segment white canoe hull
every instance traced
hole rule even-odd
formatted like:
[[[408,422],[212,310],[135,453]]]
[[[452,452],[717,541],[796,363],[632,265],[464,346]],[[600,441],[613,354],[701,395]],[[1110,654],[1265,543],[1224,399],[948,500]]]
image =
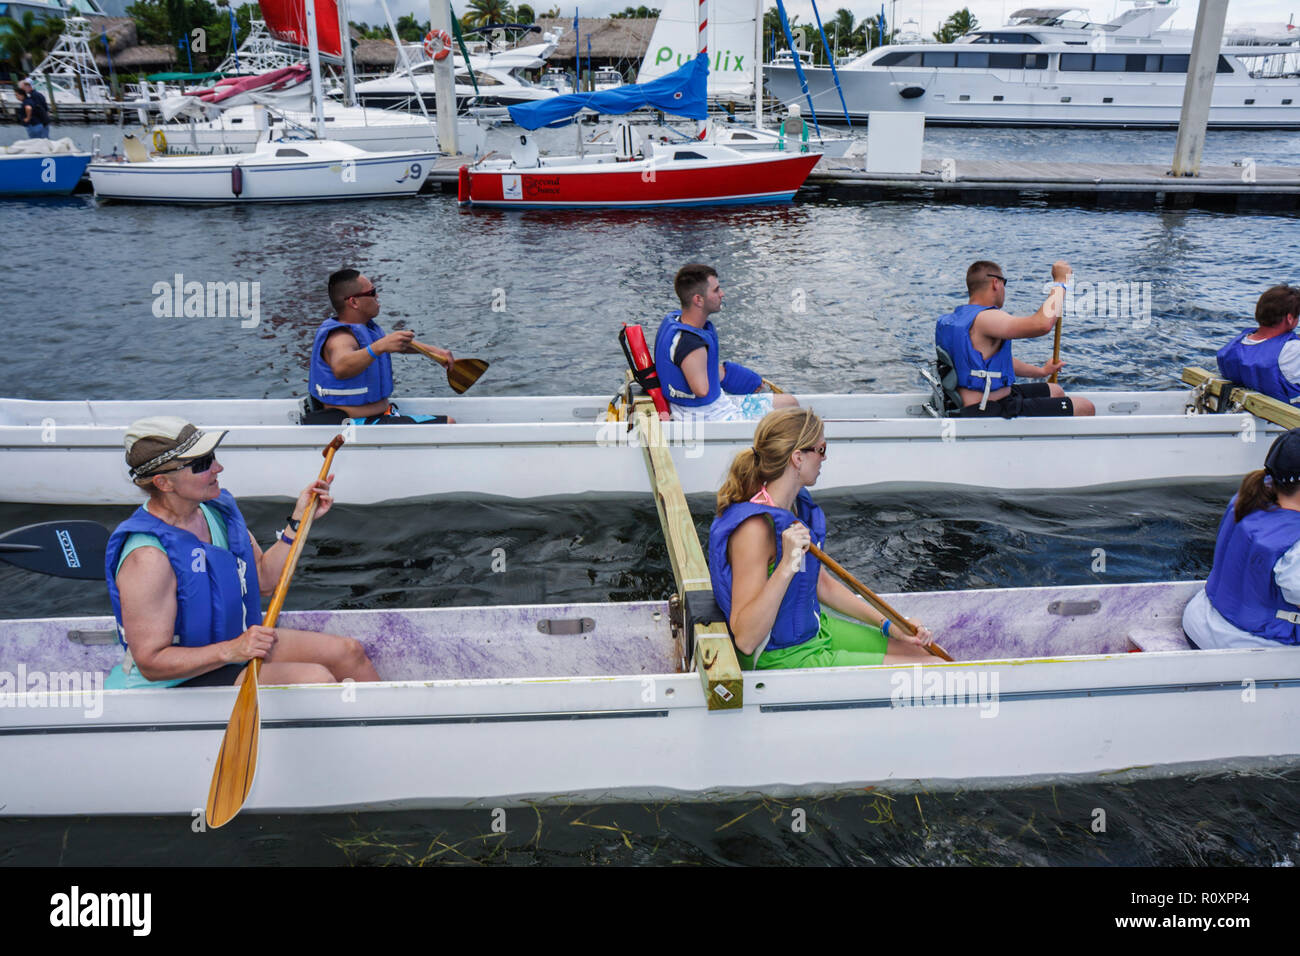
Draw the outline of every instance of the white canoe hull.
[[[1102,412],[1095,418],[991,420],[932,419],[922,410],[926,395],[804,395],[799,400],[826,418],[829,456],[817,489],[960,486],[1005,490],[1068,489],[1237,477],[1261,465],[1276,427],[1248,415],[1183,415],[1187,391],[1086,393]],[[336,459],[335,495],[341,502],[361,504],[434,496],[478,494],[521,499],[599,493],[638,495],[651,490],[636,432],[623,423],[596,422],[608,400],[594,395],[536,398],[404,399],[400,403],[404,412],[452,414],[460,425],[360,426],[344,430],[348,444]],[[298,401],[32,402],[5,398],[0,404],[0,501],[57,504],[135,504],[140,494],[127,478],[121,445],[127,424],[146,415],[177,415],[204,427],[230,429],[220,451],[224,484],[237,498],[289,496],[284,476],[298,473],[341,428],[297,425]],[[683,489],[689,494],[716,492],[734,454],[752,444],[754,422],[668,423],[664,429]]]
[[[246,813],[512,806],[538,801],[595,802],[819,795],[873,786],[894,790],[1016,786],[1071,780],[1151,777],[1213,768],[1293,765],[1300,754],[1300,649],[1127,652],[1126,630],[1160,632],[1154,646],[1176,645],[1182,606],[1199,585],[1191,583],[889,595],[892,604],[933,626],[960,663],[747,673],[741,710],[708,711],[698,676],[674,672],[681,653],[666,624],[666,604],[286,613],[284,623],[350,633],[365,642],[381,673],[402,679],[377,685],[263,687],[259,762]],[[0,693],[0,814],[11,816],[91,814],[200,814],[235,690],[215,688],[78,694]],[[66,640],[67,630],[111,627],[107,618],[0,622],[0,674],[69,671],[101,672],[118,657],[116,647],[81,647]],[[590,617],[595,625],[586,635],[543,635],[538,619]]]

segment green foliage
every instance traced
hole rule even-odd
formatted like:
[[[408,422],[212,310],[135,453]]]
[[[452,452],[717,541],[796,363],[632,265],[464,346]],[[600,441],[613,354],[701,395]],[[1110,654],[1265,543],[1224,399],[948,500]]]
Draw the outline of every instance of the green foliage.
[[[483,26],[492,24],[513,22],[514,12],[507,0],[470,0],[469,5],[470,10],[464,19],[474,26]]]
[[[628,6],[623,12],[610,14],[610,19],[646,19],[652,17],[658,17],[662,11],[658,8],[649,8],[643,5],[635,8]]]
[[[950,15],[938,31],[933,34],[936,40],[943,43],[950,43],[967,33],[978,28],[979,24],[968,8],[964,8]]]
[[[515,13],[517,23],[531,24],[535,22],[536,16],[534,9],[527,3],[517,5]]]
[[[431,29],[429,21],[421,23],[411,14],[405,14],[397,19],[395,25],[399,38],[406,42],[420,42]],[[387,36],[386,29],[384,35]]]
[[[38,20],[32,11],[24,11],[21,19],[10,16],[0,17],[0,50],[3,54],[3,62],[16,72],[25,72],[36,67],[56,41],[63,28],[62,19]]]

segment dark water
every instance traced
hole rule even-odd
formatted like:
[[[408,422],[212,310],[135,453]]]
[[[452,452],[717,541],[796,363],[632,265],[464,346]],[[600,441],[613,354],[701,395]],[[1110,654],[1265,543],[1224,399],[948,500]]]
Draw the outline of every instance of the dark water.
[[[1294,218],[1169,212],[846,202],[718,211],[557,214],[460,212],[449,196],[406,201],[253,209],[98,208],[89,198],[0,204],[0,234],[9,260],[28,263],[0,298],[32,333],[6,354],[2,394],[39,399],[287,396],[301,393],[307,344],[328,307],[323,284],[330,269],[357,263],[381,288],[382,322],[411,326],[426,339],[493,362],[476,394],[611,393],[622,366],[614,335],[621,321],[655,322],[670,306],[671,273],[696,258],[717,265],[728,296],[719,326],[728,353],[798,391],[909,390],[932,345],[933,318],[955,305],[966,265],[977,256],[998,258],[1012,279],[1007,307],[1025,314],[1037,307],[1048,264],[1064,256],[1084,281],[1151,282],[1151,315],[1066,316],[1066,388],[1172,386],[1183,363],[1212,364],[1214,348],[1247,321],[1263,288],[1295,277],[1300,231]],[[0,820],[0,863],[589,863],[1290,864],[1300,855],[1298,771],[922,796],[874,793],[817,801],[512,810],[500,835],[486,811],[241,818],[221,833],[191,834],[188,818]],[[652,503],[639,499],[532,502],[465,501],[338,509],[319,524],[289,596],[289,607],[396,607],[665,598],[672,579]],[[911,494],[821,497],[832,529],[832,554],[880,591],[1199,578],[1209,571],[1215,525],[1233,483],[1073,495]],[[932,155],[1027,155],[1157,161],[1172,152],[1172,134],[931,131]],[[153,288],[180,273],[188,280],[260,282],[260,320],[156,318]],[[0,566],[0,617],[107,612],[102,586],[31,577]],[[1206,160],[1292,161],[1296,134],[1210,134]],[[432,364],[404,356],[397,365],[399,394],[446,394],[445,378]],[[283,505],[251,502],[244,512],[266,540],[283,518]],[[0,528],[51,518],[55,509],[1,505]],[[76,515],[114,523],[127,509],[84,508]],[[1017,354],[1039,361],[1051,344],[1026,342]],[[508,572],[491,573],[491,551],[506,548]],[[700,497],[691,503],[703,532],[711,503]],[[1094,809],[1107,810],[1107,832],[1091,831]],[[791,830],[793,809],[807,811],[807,831]],[[1097,547],[1107,551],[1106,573],[1091,570]]]

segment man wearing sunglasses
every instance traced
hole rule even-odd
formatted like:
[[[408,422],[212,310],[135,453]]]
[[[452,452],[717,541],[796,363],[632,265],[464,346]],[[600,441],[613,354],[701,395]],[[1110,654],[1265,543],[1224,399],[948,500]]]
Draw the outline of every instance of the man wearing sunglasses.
[[[405,329],[386,334],[375,320],[380,310],[376,285],[356,269],[344,269],[331,274],[328,284],[329,296],[337,317],[326,320],[318,329],[313,342],[309,373],[309,391],[314,410],[303,417],[302,424],[340,424],[349,419],[360,424],[452,423],[450,416],[402,415],[390,400],[394,387],[391,353],[415,353],[413,332]],[[447,360],[449,371],[454,360],[450,351],[418,342]]]
[[[1008,281],[1004,270],[994,262],[982,260],[970,265],[966,278],[969,302],[937,320],[936,345],[940,375],[951,414],[964,417],[1093,416],[1096,408],[1089,399],[1068,397],[1059,385],[1043,382],[1015,385],[1016,377],[1043,379],[1065,366],[1063,362],[1048,360],[1041,368],[1012,357],[1011,340],[1042,337],[1052,331],[1063,310],[1065,288],[1072,271],[1067,263],[1059,261],[1052,266],[1053,285],[1045,301],[1032,316],[1016,317],[1003,310]]]

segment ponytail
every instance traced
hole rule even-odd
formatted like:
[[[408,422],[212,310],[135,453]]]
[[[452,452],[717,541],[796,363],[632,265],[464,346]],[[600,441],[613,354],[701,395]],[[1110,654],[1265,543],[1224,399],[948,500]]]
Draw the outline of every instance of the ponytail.
[[[796,408],[780,409],[770,413],[761,420],[756,429],[753,446],[738,453],[733,460],[726,478],[717,495],[716,513],[720,515],[731,504],[748,501],[756,495],[763,486],[781,476],[790,462],[790,457],[796,449],[810,447],[823,433],[823,421],[810,409]]]
[[[1300,482],[1280,483],[1268,476],[1265,469],[1258,469],[1247,474],[1243,479],[1239,488],[1234,513],[1235,520],[1240,521],[1246,516],[1254,511],[1271,509],[1278,506],[1278,494],[1290,495],[1300,489]]]

